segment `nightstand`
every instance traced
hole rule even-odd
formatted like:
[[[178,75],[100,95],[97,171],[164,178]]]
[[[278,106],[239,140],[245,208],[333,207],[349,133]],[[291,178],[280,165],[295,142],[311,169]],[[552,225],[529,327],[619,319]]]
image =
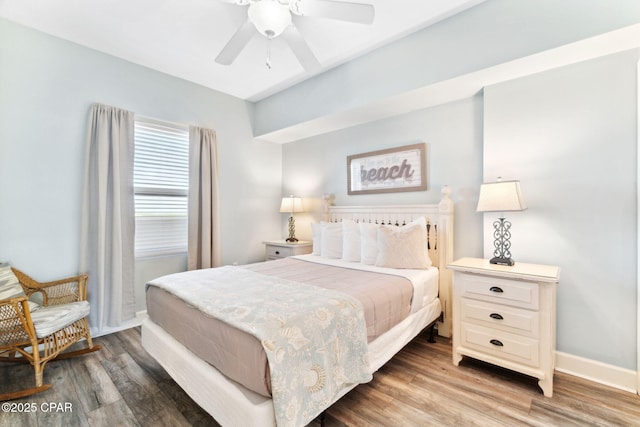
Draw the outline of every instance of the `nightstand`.
[[[265,245],[265,260],[271,260],[283,258],[290,256],[308,254],[312,252],[313,244],[311,241],[288,242],[284,240],[277,240],[273,241],[267,241],[263,242]]]
[[[461,258],[448,266],[453,272],[452,308],[453,312],[452,350],[453,362],[456,367],[464,355],[532,376],[539,379],[538,383],[545,396],[552,397],[556,342],[556,290],[559,279],[559,268],[554,266],[518,263],[513,266],[492,265],[487,259]]]

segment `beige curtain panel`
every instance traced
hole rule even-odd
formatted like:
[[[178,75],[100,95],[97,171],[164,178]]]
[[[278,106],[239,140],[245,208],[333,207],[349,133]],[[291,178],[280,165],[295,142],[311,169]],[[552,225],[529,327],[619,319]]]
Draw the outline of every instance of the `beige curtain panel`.
[[[189,192],[188,197],[189,203],[188,236],[188,270],[216,267],[220,265],[219,199],[218,180],[217,142],[215,131],[190,125],[189,132],[190,145],[189,152]]]
[[[90,112],[87,137],[82,213],[80,260],[81,271],[89,274],[88,299],[91,305],[90,324],[98,333],[108,327],[116,327],[135,316],[134,271],[134,249],[135,215],[133,184],[134,135],[134,113],[102,104],[94,104]]]

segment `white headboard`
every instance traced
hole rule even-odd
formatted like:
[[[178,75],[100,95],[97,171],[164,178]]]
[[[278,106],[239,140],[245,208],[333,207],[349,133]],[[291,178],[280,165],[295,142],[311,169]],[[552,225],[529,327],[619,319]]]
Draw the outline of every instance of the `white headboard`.
[[[429,255],[433,264],[439,268],[439,292],[443,313],[443,321],[438,324],[438,333],[443,336],[451,337],[451,286],[452,276],[447,267],[453,260],[453,203],[449,197],[450,191],[449,186],[444,186],[442,190],[443,197],[438,204],[412,205],[345,206],[325,206],[325,221],[332,222],[338,222],[349,219],[358,222],[365,222],[403,226],[422,216],[426,218],[429,241]]]

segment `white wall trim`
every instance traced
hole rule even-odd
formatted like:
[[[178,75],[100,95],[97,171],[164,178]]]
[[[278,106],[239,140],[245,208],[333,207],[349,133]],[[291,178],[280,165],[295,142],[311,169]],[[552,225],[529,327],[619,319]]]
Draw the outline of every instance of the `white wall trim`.
[[[637,372],[636,385],[636,393],[640,395],[640,270],[640,188],[640,107],[640,60],[637,66],[637,94],[636,96],[637,112],[636,128],[637,132],[637,150],[638,156],[636,164],[637,172],[636,186],[637,188],[637,212],[638,218],[636,223],[637,233],[637,252],[638,260],[636,264],[637,286],[637,307],[636,311],[637,315],[637,363],[636,368]]]
[[[637,372],[585,358],[561,352],[556,352],[556,371],[562,372],[568,374],[633,393],[637,392],[636,384]]]
[[[119,332],[128,329],[140,326],[142,322],[147,316],[147,310],[143,310],[135,313],[135,317],[124,322],[120,326],[114,327],[107,327],[103,328],[100,332],[90,327],[90,331],[92,338],[96,338],[100,336],[103,336]]]
[[[557,68],[640,47],[640,23],[623,28],[517,59],[432,84],[372,102],[366,105],[312,119],[275,130],[254,135],[258,139],[275,143],[283,144],[338,130],[379,120],[455,101],[472,97],[481,91],[484,87]]]

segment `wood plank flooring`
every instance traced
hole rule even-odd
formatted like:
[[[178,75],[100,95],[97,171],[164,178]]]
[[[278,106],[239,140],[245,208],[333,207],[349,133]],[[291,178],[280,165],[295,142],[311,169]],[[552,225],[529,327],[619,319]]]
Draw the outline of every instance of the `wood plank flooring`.
[[[424,335],[417,338],[374,375],[374,380],[351,391],[327,411],[326,426],[609,426],[640,426],[640,396],[556,372],[553,398],[545,398],[537,386],[537,380],[471,359],[464,359],[458,368],[451,363],[451,345],[449,340],[439,337],[437,344],[430,344]],[[20,412],[0,412],[0,426],[110,426],[218,426],[216,422],[187,396],[141,346],[139,327],[95,339],[103,347],[100,351],[72,359],[51,362],[45,369],[45,381],[54,385],[49,391],[11,402]],[[34,384],[31,366],[0,364],[1,392],[25,388]],[[321,424],[316,419],[310,427],[317,427]]]

